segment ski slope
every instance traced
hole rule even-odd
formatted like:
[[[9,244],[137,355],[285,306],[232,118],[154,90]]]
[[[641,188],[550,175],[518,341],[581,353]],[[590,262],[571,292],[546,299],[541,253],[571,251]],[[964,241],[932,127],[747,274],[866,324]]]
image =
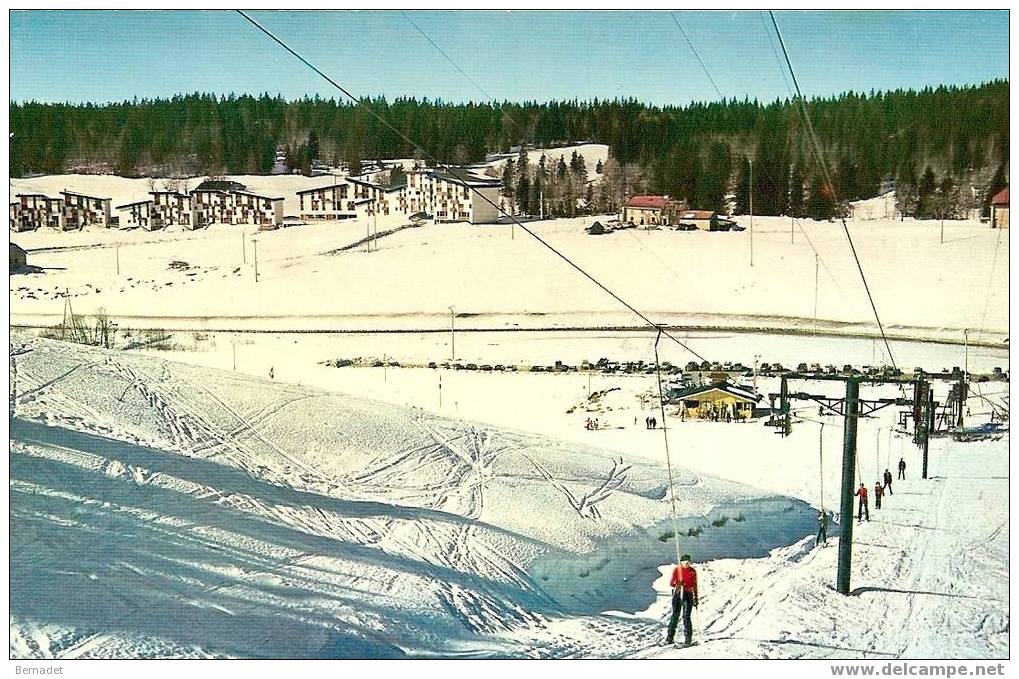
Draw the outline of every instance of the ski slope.
[[[686,658],[742,657],[747,658],[854,658],[876,660],[905,658],[1004,659],[1009,658],[1008,439],[962,444],[936,439],[931,446],[932,473],[927,481],[918,478],[917,470],[908,471],[907,480],[893,482],[893,495],[887,496],[880,511],[871,506],[871,521],[858,524],[854,530],[852,590],[848,597],[833,592],[839,539],[829,540],[826,548],[814,549],[812,537],[775,552],[768,560],[720,560],[700,568],[704,597],[695,618],[700,644],[687,649],[648,649],[635,657]],[[648,612],[659,617],[667,614],[664,598]],[[661,591],[668,589],[665,575],[655,585]]]
[[[640,613],[656,602],[652,583],[672,556],[664,466],[529,434],[316,390],[138,356],[22,336],[11,343],[11,656],[20,658],[211,657],[509,657],[618,656],[634,651],[636,638],[651,647],[660,624]],[[803,502],[679,469],[679,530],[702,529],[696,546],[702,558],[764,557],[777,546],[793,543],[811,530],[814,512]]]

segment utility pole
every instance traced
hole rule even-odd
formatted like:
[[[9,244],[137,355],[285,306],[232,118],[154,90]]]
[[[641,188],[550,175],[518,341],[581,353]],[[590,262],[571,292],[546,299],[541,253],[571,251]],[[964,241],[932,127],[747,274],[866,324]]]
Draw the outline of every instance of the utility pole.
[[[246,265],[246,234],[242,234],[241,238],[242,242],[242,263]]]
[[[967,383],[968,381],[968,338],[969,330],[964,328],[964,340],[965,344],[964,363],[964,378]]]
[[[838,562],[837,591],[843,594],[849,594],[851,577],[853,520],[853,508],[855,492],[856,444],[859,409],[859,381],[851,378],[846,380],[846,387],[843,456],[840,532]]]
[[[442,410],[442,377],[441,372],[438,376],[438,393],[439,409]]]
[[[258,274],[257,251],[257,240],[253,239],[254,268],[254,274],[256,284],[258,281]]]
[[[455,314],[454,310],[452,306],[448,307],[450,311],[451,333],[451,361],[455,361]]]
[[[749,196],[750,220],[749,236],[750,246],[750,266],[753,267],[753,228],[754,222],[753,218],[754,214],[753,209],[753,160],[749,158],[749,186],[748,190]]]
[[[926,406],[924,414],[924,424],[923,453],[922,478],[927,480],[928,476],[929,440],[934,418],[934,391],[932,386],[927,390],[926,401]]]
[[[794,245],[794,218],[790,216],[790,243]]]
[[[818,329],[817,323],[818,315],[818,300],[819,278],[819,259],[817,254],[815,254],[815,284],[814,307],[814,321],[815,333]]]
[[[233,369],[236,372],[236,338],[232,338],[231,342],[232,346]]]
[[[940,238],[941,245],[942,244],[944,244],[944,220],[942,217],[941,221]]]
[[[120,275],[119,254],[119,244],[115,244],[116,266],[116,271],[118,276]]]

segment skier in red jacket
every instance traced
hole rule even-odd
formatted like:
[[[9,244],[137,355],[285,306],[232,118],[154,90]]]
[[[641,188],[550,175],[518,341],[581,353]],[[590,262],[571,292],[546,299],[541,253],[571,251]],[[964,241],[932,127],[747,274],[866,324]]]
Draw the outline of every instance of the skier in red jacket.
[[[865,515],[866,519],[869,523],[868,491],[865,484],[862,481],[861,483],[855,494],[855,495],[859,496],[858,521],[861,521]]]
[[[672,613],[666,641],[667,645],[673,643],[680,616],[682,614],[684,625],[685,645],[689,646],[692,642],[692,623],[691,618],[692,608],[698,606],[697,574],[691,563],[691,558],[688,553],[681,556],[680,565],[675,568],[672,574],[670,585],[673,589],[672,606]]]

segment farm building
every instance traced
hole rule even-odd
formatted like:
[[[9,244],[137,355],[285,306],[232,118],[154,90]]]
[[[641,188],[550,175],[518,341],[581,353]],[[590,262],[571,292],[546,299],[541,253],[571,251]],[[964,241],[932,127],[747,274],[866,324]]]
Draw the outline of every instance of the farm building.
[[[700,386],[696,386],[670,392],[668,402],[680,405],[681,411],[687,419],[705,419],[731,421],[736,420],[744,420],[752,417],[756,405],[762,397],[745,388],[724,381]]]
[[[718,229],[718,217],[716,212],[708,210],[688,210],[680,214],[678,220],[678,226],[694,227],[699,230],[708,231],[714,231]]]
[[[621,221],[636,225],[657,225],[662,223],[663,211],[667,200],[667,196],[632,196],[624,206],[622,212]]]
[[[991,205],[991,224],[992,228],[1009,228],[1009,189],[1006,187],[992,198]]]
[[[27,265],[27,254],[25,250],[13,242],[9,242],[9,272],[13,273],[25,268]]]
[[[637,226],[666,225],[674,224],[680,212],[684,207],[682,202],[663,196],[643,195],[645,196],[632,196],[624,206],[622,210],[621,221]]]

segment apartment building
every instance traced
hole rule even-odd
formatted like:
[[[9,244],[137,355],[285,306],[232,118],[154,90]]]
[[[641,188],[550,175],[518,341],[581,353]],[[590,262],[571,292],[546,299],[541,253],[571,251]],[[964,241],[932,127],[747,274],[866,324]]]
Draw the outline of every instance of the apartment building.
[[[320,220],[336,220],[352,218],[356,216],[353,193],[353,186],[345,181],[340,181],[328,186],[309,189],[297,192],[300,204],[299,210],[301,218],[309,221]]]
[[[192,200],[190,195],[174,191],[151,191],[152,200],[150,209],[152,229],[159,229],[174,225],[179,225],[189,230],[193,228]]]
[[[55,228],[63,231],[65,227],[63,199],[50,197],[43,194],[17,194],[14,201],[10,203],[10,230],[17,232],[33,230],[43,227]]]
[[[238,190],[231,193],[235,212],[236,223],[254,224],[263,229],[275,229],[282,225],[283,217],[283,197],[271,197],[244,190]]]
[[[111,199],[68,191],[61,191],[63,199],[64,230],[80,229],[86,226],[98,226],[107,229],[111,223]]]
[[[468,222],[473,224],[492,223],[498,221],[501,182],[497,180],[475,177],[463,172],[451,173],[430,169],[409,172],[405,198],[405,208],[408,214],[423,212],[431,215],[436,222]]]
[[[152,217],[153,200],[149,199],[130,203],[115,207],[119,214],[119,228],[142,228],[146,230],[153,230]]]

